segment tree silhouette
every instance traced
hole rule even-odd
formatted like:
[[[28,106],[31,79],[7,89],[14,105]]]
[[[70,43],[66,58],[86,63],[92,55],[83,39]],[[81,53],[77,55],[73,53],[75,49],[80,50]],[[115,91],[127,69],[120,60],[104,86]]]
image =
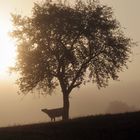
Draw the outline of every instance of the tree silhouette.
[[[17,40],[17,51],[18,55],[17,58],[17,62],[14,68],[15,71],[19,72],[19,77],[17,81],[19,85],[21,92],[26,93],[31,91],[38,90],[42,93],[51,94],[59,85],[62,90],[63,100],[63,109],[64,107],[63,119],[65,120],[69,118],[69,95],[73,89],[89,82],[97,83],[98,88],[105,87],[108,85],[108,81],[111,77],[114,81],[118,79],[117,73],[123,70],[123,68],[127,66],[126,64],[129,58],[129,54],[131,53],[131,48],[132,44],[131,39],[126,37],[121,29],[120,23],[114,18],[113,13],[111,8],[105,5],[101,5],[97,0],[83,2],[79,0],[77,0],[74,6],[61,1],[57,3],[51,2],[35,3],[32,12],[32,16],[22,16],[18,14],[12,14],[12,20],[14,27],[12,34]]]

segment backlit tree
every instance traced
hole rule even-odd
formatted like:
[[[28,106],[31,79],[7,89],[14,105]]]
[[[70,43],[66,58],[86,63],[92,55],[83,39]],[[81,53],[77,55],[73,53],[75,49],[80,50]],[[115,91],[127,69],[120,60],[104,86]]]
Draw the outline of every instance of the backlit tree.
[[[73,6],[69,4],[61,2],[55,3],[50,1],[48,2],[46,1],[42,3],[35,3],[32,12],[32,16],[23,16],[16,14],[12,14],[14,27],[12,34],[12,36],[16,38],[17,42],[17,62],[14,68],[19,74],[17,82],[20,88],[21,92],[26,93],[37,90],[43,93],[49,94],[53,92],[57,87],[61,87],[63,98],[63,108],[64,106],[63,120],[69,119],[69,96],[72,90],[88,82],[92,82],[97,84],[98,88],[105,87],[108,85],[108,81],[111,77],[114,81],[118,79],[118,72],[122,71],[127,65],[131,51],[131,45],[132,47],[131,39],[126,37],[121,29],[120,23],[114,18],[113,13],[111,8],[105,5],[101,4],[96,0],[83,2],[77,0]]]

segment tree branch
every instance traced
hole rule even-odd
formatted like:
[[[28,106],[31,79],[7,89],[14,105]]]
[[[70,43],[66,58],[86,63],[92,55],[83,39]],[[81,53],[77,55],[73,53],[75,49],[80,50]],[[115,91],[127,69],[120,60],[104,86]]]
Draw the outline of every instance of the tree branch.
[[[82,35],[83,31],[79,32],[79,33],[75,38],[72,43],[71,46],[70,50],[72,50],[73,46],[79,37]]]
[[[90,54],[88,61],[87,59],[85,63],[84,61],[80,68],[77,72],[76,75],[68,89],[70,91],[77,86],[78,86],[83,82],[76,84],[75,83],[76,81],[80,75],[82,71],[85,67],[88,67],[86,65],[92,60],[103,52],[104,48],[103,47],[100,51],[93,56],[92,55],[92,58]]]

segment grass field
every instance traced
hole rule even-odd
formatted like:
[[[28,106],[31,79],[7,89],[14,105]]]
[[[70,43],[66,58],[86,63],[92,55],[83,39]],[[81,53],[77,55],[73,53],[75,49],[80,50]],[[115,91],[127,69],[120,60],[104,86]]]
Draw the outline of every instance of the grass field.
[[[70,121],[61,122],[63,121],[52,123],[46,123],[27,125],[11,127],[0,128],[0,140],[140,140],[140,112],[134,112],[132,113],[128,113],[112,115],[101,115],[84,117],[68,120]]]

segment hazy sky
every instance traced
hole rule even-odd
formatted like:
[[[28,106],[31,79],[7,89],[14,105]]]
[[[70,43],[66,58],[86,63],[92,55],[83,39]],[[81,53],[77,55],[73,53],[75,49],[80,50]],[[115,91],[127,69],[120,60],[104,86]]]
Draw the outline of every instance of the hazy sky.
[[[59,91],[51,96],[42,97],[37,94],[32,94],[24,96],[17,93],[18,87],[14,84],[15,80],[15,76],[13,75],[9,76],[9,75],[6,71],[7,66],[14,63],[15,56],[16,54],[14,53],[15,49],[13,41],[8,37],[8,33],[12,28],[10,13],[18,13],[26,15],[30,15],[33,4],[37,0],[0,0],[0,126],[14,125],[19,124],[37,122],[45,121],[49,121],[48,116],[43,113],[39,110],[46,107],[50,108],[54,108],[62,105],[62,97]],[[95,85],[90,84],[74,90],[70,97],[70,106],[71,104],[70,113],[71,117],[94,114],[105,113],[110,102],[115,101],[119,101],[124,102],[131,106],[136,106],[139,110],[140,106],[140,50],[139,45],[133,48],[133,54],[131,57],[132,62],[128,64],[129,67],[119,74],[120,78],[120,81],[110,81],[109,86],[104,89],[98,90]],[[113,8],[115,16],[120,22],[127,36],[133,38],[134,41],[140,43],[140,15],[139,17],[140,9],[140,0],[101,0],[101,3],[105,3]]]

